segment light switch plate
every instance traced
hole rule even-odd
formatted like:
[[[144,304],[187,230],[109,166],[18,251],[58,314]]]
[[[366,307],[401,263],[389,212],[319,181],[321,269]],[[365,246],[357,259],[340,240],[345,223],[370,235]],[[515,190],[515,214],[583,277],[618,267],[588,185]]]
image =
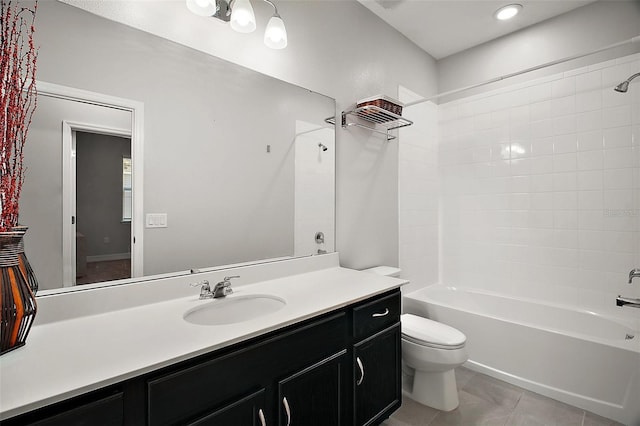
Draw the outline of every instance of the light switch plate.
[[[167,228],[167,213],[151,213],[146,215],[146,228]]]

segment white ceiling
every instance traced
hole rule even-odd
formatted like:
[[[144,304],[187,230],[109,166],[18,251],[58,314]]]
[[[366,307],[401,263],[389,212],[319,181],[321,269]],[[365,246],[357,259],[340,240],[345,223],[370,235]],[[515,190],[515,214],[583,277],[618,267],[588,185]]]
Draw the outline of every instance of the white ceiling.
[[[432,0],[357,0],[363,5],[399,31],[436,59],[440,59],[561,14],[597,0]],[[521,4],[523,8],[517,16],[509,21],[498,21],[492,16],[498,8],[513,3]]]

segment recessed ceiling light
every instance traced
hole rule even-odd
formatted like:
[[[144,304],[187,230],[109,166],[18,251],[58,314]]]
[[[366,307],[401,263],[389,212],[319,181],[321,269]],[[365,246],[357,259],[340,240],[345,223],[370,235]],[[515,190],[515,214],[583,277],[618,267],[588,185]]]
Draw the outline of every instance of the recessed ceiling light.
[[[504,6],[500,8],[494,13],[494,17],[499,20],[507,20],[512,18],[518,14],[522,8],[522,5],[518,4],[509,4],[511,5]]]

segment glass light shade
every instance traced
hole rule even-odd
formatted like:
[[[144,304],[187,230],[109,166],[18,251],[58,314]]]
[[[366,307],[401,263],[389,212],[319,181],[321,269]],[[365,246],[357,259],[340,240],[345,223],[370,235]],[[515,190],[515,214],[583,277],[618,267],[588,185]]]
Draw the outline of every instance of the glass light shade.
[[[264,38],[264,44],[273,49],[284,49],[287,45],[287,35],[283,20],[279,16],[275,15],[270,18],[270,19],[266,28]]]
[[[497,10],[494,15],[496,19],[501,20],[508,20],[512,18],[518,14],[522,8],[522,5],[518,4],[512,4],[503,7]]]
[[[249,0],[235,0],[233,3],[230,24],[235,31],[242,33],[248,33],[253,32],[256,28],[256,22],[254,12]]]
[[[186,0],[186,4],[188,9],[193,13],[197,15],[204,16],[213,16],[216,12],[216,0]]]

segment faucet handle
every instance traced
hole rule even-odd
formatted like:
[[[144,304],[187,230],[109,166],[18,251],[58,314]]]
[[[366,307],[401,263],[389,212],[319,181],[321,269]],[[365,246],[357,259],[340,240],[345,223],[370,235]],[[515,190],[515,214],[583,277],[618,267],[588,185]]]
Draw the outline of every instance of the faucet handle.
[[[634,278],[638,277],[639,279],[640,277],[640,268],[633,268],[629,273],[629,279],[628,283],[631,284]]]
[[[209,282],[208,280],[204,280],[199,282],[189,284],[192,287],[200,287],[200,286],[204,287],[208,287],[209,286]]]
[[[231,279],[240,278],[240,276],[238,275],[234,276],[228,276],[224,277],[223,281],[226,282],[230,282]]]

